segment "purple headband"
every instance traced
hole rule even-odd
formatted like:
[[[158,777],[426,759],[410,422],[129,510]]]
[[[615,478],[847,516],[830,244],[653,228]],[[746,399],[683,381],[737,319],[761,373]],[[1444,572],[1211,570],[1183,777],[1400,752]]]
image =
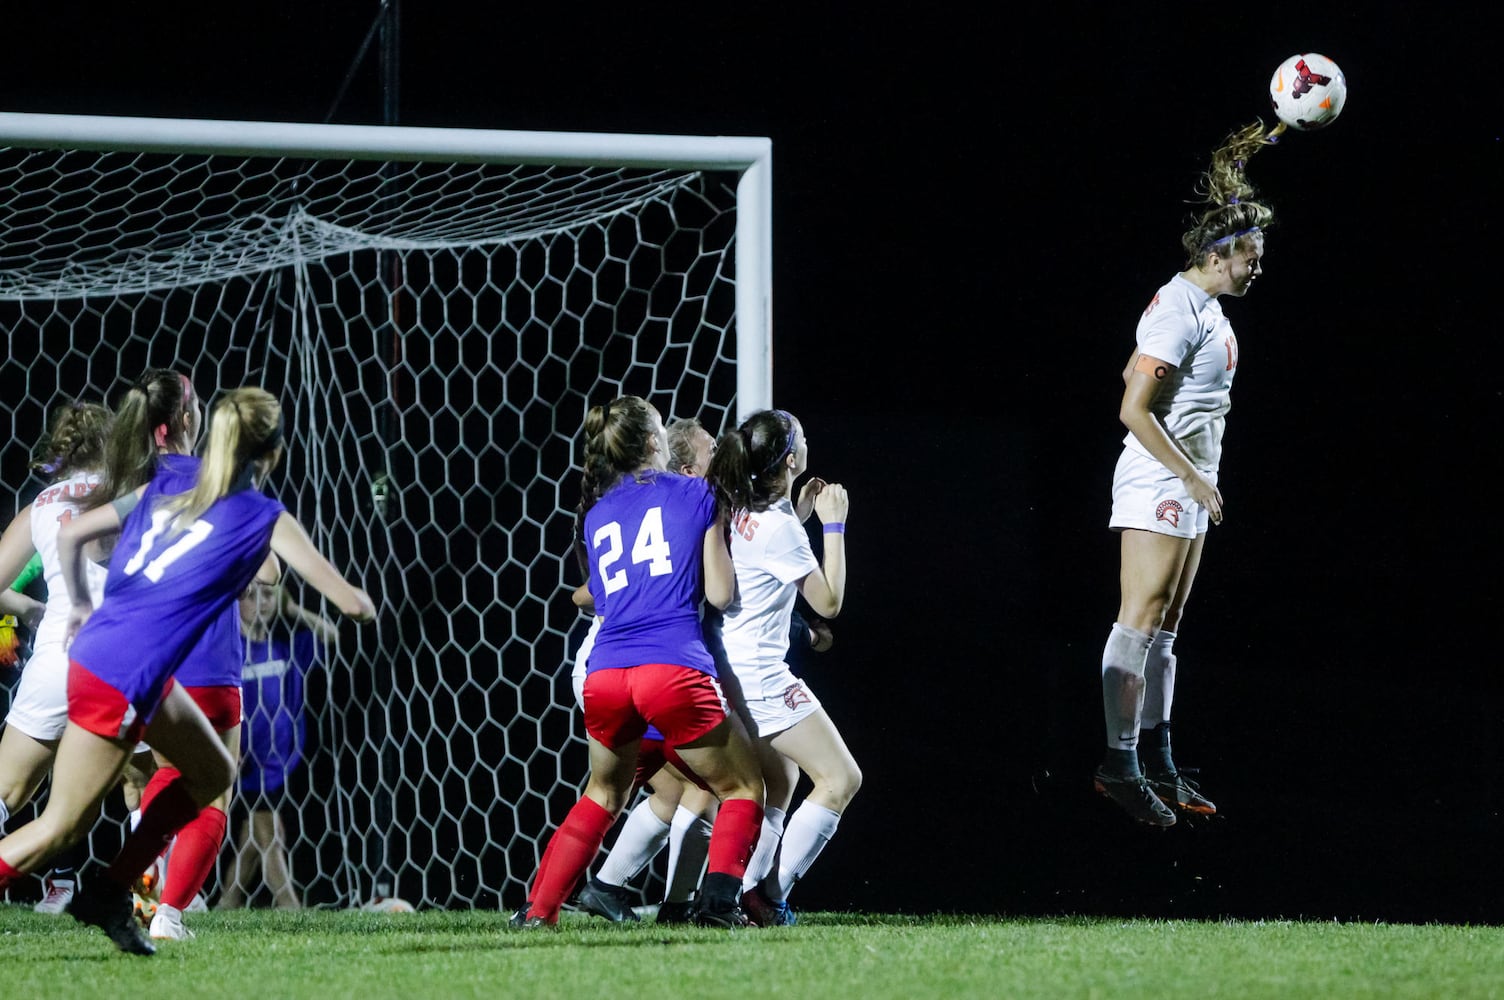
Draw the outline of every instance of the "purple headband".
[[[796,423],[794,417],[785,410],[774,410],[773,412],[787,421],[789,425],[787,440],[784,448],[768,467],[769,472],[787,457],[794,452],[796,444]]]
[[[766,467],[763,471],[764,475],[773,471],[789,455],[795,450],[797,436],[795,418],[785,410],[772,410],[771,412],[781,417],[788,422],[790,427],[784,448]],[[746,438],[745,430],[738,428],[739,432]],[[750,477],[754,480],[758,479],[758,474],[754,474]]]
[[[1230,240],[1235,241],[1241,237],[1262,232],[1260,226],[1253,226],[1247,228],[1241,229],[1204,244],[1202,248],[1203,252],[1209,251],[1218,246]]]

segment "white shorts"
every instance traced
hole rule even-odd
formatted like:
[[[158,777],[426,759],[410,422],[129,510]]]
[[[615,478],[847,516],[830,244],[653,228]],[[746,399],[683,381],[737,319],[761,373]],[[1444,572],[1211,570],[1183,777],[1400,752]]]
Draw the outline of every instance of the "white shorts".
[[[805,683],[790,672],[787,676],[787,683],[779,694],[769,697],[747,697],[743,699],[748,716],[757,737],[771,737],[788,729],[821,709],[821,703]]]
[[[61,644],[49,643],[34,649],[23,669],[5,723],[39,742],[53,742],[61,739],[68,720],[68,676],[70,661]],[[139,742],[133,753],[150,751],[148,743]]]
[[[1116,465],[1112,487],[1112,508],[1109,526],[1112,530],[1139,529],[1192,540],[1209,529],[1209,515],[1205,507],[1191,499],[1184,483],[1161,463],[1130,448],[1124,448]],[[1202,473],[1215,485],[1217,473]]]
[[[69,660],[61,644],[49,643],[34,649],[21,672],[21,678],[15,690],[10,710],[5,719],[6,724],[40,742],[60,740],[66,726],[68,709],[67,686]]]

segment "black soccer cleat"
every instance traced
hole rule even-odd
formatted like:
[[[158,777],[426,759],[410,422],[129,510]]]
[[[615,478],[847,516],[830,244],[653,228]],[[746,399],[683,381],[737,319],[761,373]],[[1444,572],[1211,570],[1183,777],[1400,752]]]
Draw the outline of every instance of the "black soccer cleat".
[[[1147,780],[1140,774],[1129,776],[1112,775],[1099,767],[1094,776],[1094,789],[1120,806],[1134,820],[1158,828],[1169,828],[1177,822],[1174,813],[1152,791]]]
[[[79,922],[100,928],[122,952],[143,956],[153,956],[157,950],[145,935],[135,916],[131,892],[100,874],[99,876],[86,880],[69,905],[68,912]]]
[[[692,922],[694,914],[694,903],[690,901],[665,901],[659,905],[656,917],[656,923],[668,925],[686,925]]]
[[[717,907],[703,906],[696,909],[694,915],[694,922],[697,926],[730,929],[744,928],[750,925],[747,915],[734,903],[728,907],[724,906]]]
[[[637,922],[641,919],[630,904],[631,891],[625,887],[605,883],[590,875],[577,895],[576,904],[586,912],[602,917],[614,923]]]
[[[1200,793],[1198,784],[1186,777],[1183,772],[1156,773],[1151,771],[1145,777],[1150,789],[1165,805],[1201,816],[1212,816],[1216,814],[1216,805]]]

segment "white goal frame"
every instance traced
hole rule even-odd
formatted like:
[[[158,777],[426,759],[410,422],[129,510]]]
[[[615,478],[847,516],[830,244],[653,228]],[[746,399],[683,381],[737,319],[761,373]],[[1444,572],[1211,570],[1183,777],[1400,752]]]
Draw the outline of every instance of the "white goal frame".
[[[132,150],[150,152],[458,162],[663,167],[738,172],[736,243],[737,284],[736,301],[738,420],[771,405],[772,323],[772,143],[768,137],[693,136],[689,135],[527,131],[60,115],[0,112],[0,146],[89,150]]]
[[[103,158],[125,153],[147,156],[240,157],[271,161],[278,159],[402,165],[492,165],[681,172],[686,175],[702,173],[718,178],[717,196],[724,202],[734,187],[734,207],[715,217],[723,220],[734,213],[734,245],[728,255],[723,228],[716,231],[718,262],[727,274],[718,276],[720,302],[726,301],[726,278],[733,276],[734,310],[727,323],[718,322],[730,306],[718,307],[714,363],[719,395],[724,396],[734,372],[735,397],[712,407],[729,421],[727,427],[706,426],[713,432],[729,429],[732,412],[737,422],[772,403],[772,143],[765,137],[549,132],[393,126],[320,125],[303,123],[59,115],[0,112],[0,153],[40,151],[66,154],[98,152]],[[405,773],[413,746],[381,746],[350,765],[358,772],[354,779],[363,791],[394,781],[384,803],[352,808],[337,787],[329,791],[329,813],[338,812],[337,822],[352,828],[321,835],[317,848],[323,891],[317,905],[355,905],[374,895],[393,893],[407,897],[420,906],[515,905],[546,838],[585,780],[583,747],[582,730],[572,702],[566,705],[567,665],[561,674],[547,657],[568,649],[569,639],[552,604],[573,585],[559,578],[556,566],[573,565],[573,554],[555,551],[557,530],[531,522],[518,525],[527,532],[526,545],[543,546],[551,560],[534,558],[518,572],[527,577],[527,600],[546,605],[542,616],[544,636],[526,654],[533,664],[526,678],[514,682],[520,693],[528,685],[532,696],[562,676],[563,683],[538,720],[538,748],[506,736],[506,763],[522,758],[522,777],[489,774],[490,787],[506,789],[511,781],[526,781],[528,806],[511,805],[518,829],[499,846],[462,844],[463,860],[423,857],[423,837],[434,831],[423,823],[396,831],[380,829],[383,817],[391,818],[394,799],[406,806],[425,797],[412,789],[413,778]],[[132,360],[115,362],[94,338],[111,306],[77,306],[76,301],[90,301],[95,293],[53,293],[46,290],[53,277],[71,280],[67,258],[37,257],[37,268],[46,279],[34,285],[9,284],[4,247],[0,247],[0,304],[8,318],[24,305],[48,316],[27,328],[24,337],[5,329],[10,356],[6,373],[24,372],[27,384],[15,400],[0,399],[0,427],[10,423],[11,437],[0,498],[25,503],[24,470],[12,463],[22,445],[29,449],[41,432],[39,417],[55,391],[77,391],[48,366],[66,356],[70,372],[87,371],[87,384],[96,399],[106,393],[113,404],[119,385],[141,373],[137,357],[179,358],[196,350],[212,352],[222,346],[209,332],[219,320],[199,321],[187,332],[159,333],[152,319],[165,320],[170,311],[163,307],[138,323],[131,312]],[[290,479],[300,475],[298,513],[318,544],[343,570],[362,537],[379,547],[386,520],[386,485],[370,486],[370,507],[381,512],[371,516],[366,508],[337,511],[338,531],[329,532],[320,495],[321,476],[326,488],[352,495],[352,482],[339,470],[337,448],[334,464],[325,467],[322,455],[302,461],[290,452],[291,467],[281,473]],[[300,276],[293,292],[302,311],[296,314],[298,344],[277,346],[275,364],[265,360],[274,350],[259,344],[262,373],[296,366],[307,381],[334,364],[317,342],[325,334],[324,317],[305,305],[309,292]],[[406,617],[399,622],[367,627],[357,652],[365,661],[433,656],[441,641],[429,642],[426,634],[411,635],[412,622]],[[660,363],[636,356],[636,336],[625,334],[632,354],[626,363],[632,378],[603,366],[620,361],[602,348],[600,380],[594,393],[643,382],[642,369],[651,369],[654,388],[678,400],[682,391],[673,380],[681,354],[665,354],[666,385],[658,385]],[[486,808],[458,802],[452,786],[474,785],[477,762],[472,760],[462,779],[445,780],[441,793],[446,809],[453,805],[473,825],[476,813],[490,815]],[[578,428],[562,418],[538,450],[567,455]],[[362,566],[367,573],[390,586],[393,566],[402,561],[387,551]],[[452,778],[465,762],[449,758],[425,762],[425,777]],[[540,615],[503,606],[498,620],[524,622],[516,631],[520,635]],[[474,601],[482,613],[470,615],[483,631],[493,627],[484,595],[465,593],[465,602]],[[90,846],[95,857],[106,859],[119,834],[111,831],[100,840],[98,827]],[[570,482],[567,490],[552,482],[555,511],[561,515],[568,509],[576,483]],[[450,860],[465,862],[466,877],[448,879],[432,871]],[[110,272],[99,287],[99,298],[140,294],[139,289],[110,290],[117,272]],[[351,841],[348,859],[341,857],[338,872],[327,871],[325,858],[337,852],[340,838]],[[377,705],[400,721],[412,721],[406,701]],[[504,661],[506,638],[496,637],[494,647],[487,632],[484,653],[494,652],[500,665]],[[18,203],[28,214],[26,225],[38,229],[38,208],[23,197]],[[703,359],[686,348],[681,361],[692,374]],[[551,239],[550,230],[525,231],[517,241]],[[209,293],[209,310],[235,310],[237,299],[215,302]],[[577,399],[561,410],[553,397],[535,395],[561,413],[574,414]],[[344,401],[337,392],[333,400],[318,400],[337,416]],[[58,324],[68,324],[68,344],[54,344]],[[226,343],[223,349],[235,351],[238,366],[251,349]],[[375,236],[364,247],[385,253],[384,236]],[[0,188],[0,211],[6,211],[11,188]],[[433,368],[418,372],[442,377],[446,371],[436,359]],[[150,342],[157,336],[177,338],[159,350]],[[353,344],[344,339],[336,347],[348,360]],[[298,449],[300,428],[289,426],[292,448]],[[331,673],[347,668],[340,654],[335,655]],[[570,747],[549,746],[547,733],[565,741]],[[26,368],[31,351],[43,355],[42,362]],[[416,563],[421,569],[428,552],[417,547]],[[31,814],[24,812],[10,819],[11,828]],[[189,276],[184,287],[207,282]],[[380,382],[360,391],[380,393]],[[312,500],[301,498],[312,482]],[[498,420],[498,434],[512,425]],[[225,864],[222,856],[219,879],[224,877]],[[538,765],[539,756],[548,756],[545,766]],[[214,385],[215,394],[231,385]],[[499,586],[504,567],[495,574]],[[413,558],[404,546],[403,559]],[[682,394],[694,402],[692,390]],[[77,229],[77,218],[67,223]],[[71,343],[76,334],[82,345]],[[452,656],[453,646],[442,650]],[[436,842],[429,840],[430,855]]]

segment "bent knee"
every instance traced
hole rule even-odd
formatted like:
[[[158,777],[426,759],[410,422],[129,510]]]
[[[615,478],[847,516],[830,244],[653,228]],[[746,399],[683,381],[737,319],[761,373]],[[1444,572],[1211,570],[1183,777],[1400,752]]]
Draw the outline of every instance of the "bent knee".
[[[822,798],[829,803],[833,803],[837,811],[843,810],[855,796],[861,787],[863,774],[853,760],[848,766],[828,775],[822,775],[818,783],[823,793]]]

